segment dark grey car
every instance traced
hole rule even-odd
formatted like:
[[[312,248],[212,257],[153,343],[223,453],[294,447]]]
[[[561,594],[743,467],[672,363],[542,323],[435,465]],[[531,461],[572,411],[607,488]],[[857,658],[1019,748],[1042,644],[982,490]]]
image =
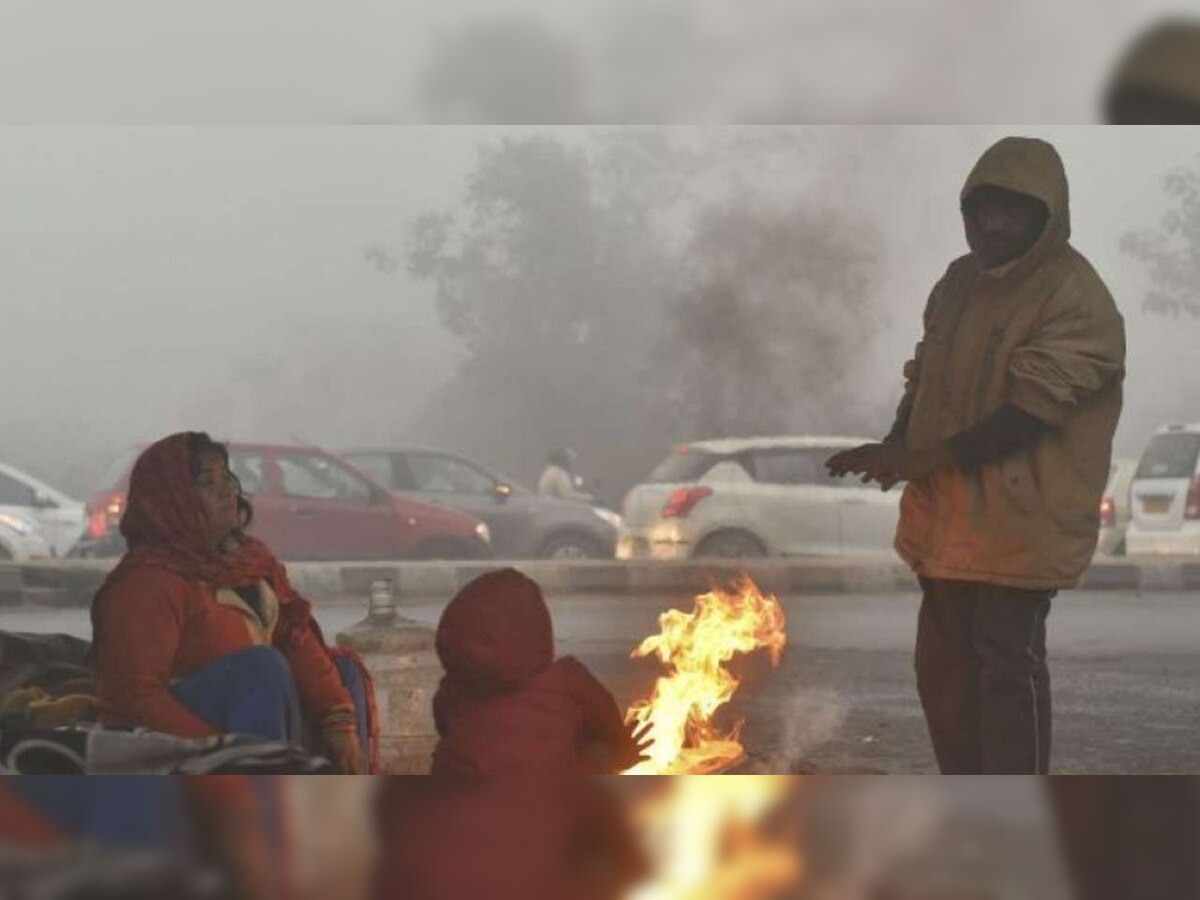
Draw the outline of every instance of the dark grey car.
[[[615,550],[618,519],[615,514],[582,503],[541,496],[469,460],[449,452],[418,448],[354,449],[341,454],[357,468],[397,494],[462,510],[478,517],[490,527],[495,557],[503,559],[560,559],[613,558]]]

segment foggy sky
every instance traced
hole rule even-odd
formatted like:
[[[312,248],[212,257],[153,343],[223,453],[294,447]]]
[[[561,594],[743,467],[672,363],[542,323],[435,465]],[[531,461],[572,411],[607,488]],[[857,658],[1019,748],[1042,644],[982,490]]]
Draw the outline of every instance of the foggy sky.
[[[1136,27],[1167,10],[1200,9],[1200,0],[1008,0],[1004,3],[916,0],[900,8],[867,0],[746,0],[732,19],[725,0],[589,0],[551,5],[537,0],[447,0],[403,3],[349,0],[334,6],[288,2],[166,4],[152,0],[8,0],[0,11],[0,339],[7,377],[0,395],[0,457],[82,494],[114,450],[182,428],[203,428],[227,438],[308,441],[330,445],[419,439],[412,426],[431,393],[453,376],[463,351],[439,329],[427,287],[368,265],[363,252],[375,245],[395,253],[414,214],[454,207],[481,143],[522,129],[447,125],[420,103],[421,74],[458,30],[507,14],[524,15],[577,55],[588,114],[603,121],[771,121],[787,115],[819,121],[1014,121],[1090,121],[1108,64]],[[1121,436],[1123,452],[1137,452],[1148,430],[1165,419],[1200,418],[1200,377],[1181,361],[1196,356],[1200,326],[1141,315],[1142,272],[1116,249],[1125,229],[1153,225],[1162,209],[1161,175],[1200,151],[1197,135],[1170,129],[911,126],[886,143],[867,127],[839,133],[825,125],[828,181],[811,195],[879,224],[887,262],[876,304],[887,315],[885,334],[864,350],[856,380],[865,410],[885,409],[899,389],[899,367],[916,340],[926,292],[963,245],[956,204],[961,179],[989,140],[1009,132],[1042,134],[1059,143],[1072,178],[1076,244],[1097,264],[1130,319],[1130,401]],[[606,40],[639,37],[682,10],[688,34],[663,66],[658,43],[639,61]],[[588,129],[559,127],[554,134],[585,142]]]
[[[863,0],[571,0],[559,4],[536,0],[343,0],[336,5],[290,0],[211,0],[205,3],[165,3],[157,0],[8,0],[0,8],[0,119],[6,123],[105,124],[283,124],[418,123],[428,119],[416,98],[419,75],[450,34],[467,25],[510,15],[540,22],[576,52],[603,122],[629,122],[632,114],[655,114],[641,122],[720,122],[802,115],[803,121],[1094,122],[1097,90],[1112,62],[1135,32],[1163,14],[1200,13],[1200,0],[907,0],[902,4]],[[663,21],[670,65],[659,51],[640,61],[630,48]]]
[[[328,126],[307,128],[8,127],[0,131],[0,282],[5,390],[0,393],[0,457],[81,492],[102,456],[119,447],[190,426],[241,439],[305,440],[331,445],[420,438],[410,426],[426,397],[453,374],[462,354],[438,328],[426,287],[367,265],[363,249],[375,244],[396,246],[406,223],[420,210],[452,206],[482,142],[505,132],[485,128]],[[1128,404],[1121,435],[1122,451],[1137,453],[1150,429],[1167,420],[1200,418],[1200,369],[1184,361],[1199,358],[1200,321],[1155,319],[1140,312],[1145,279],[1137,263],[1117,251],[1122,231],[1155,224],[1162,210],[1161,175],[1200,154],[1200,129],[910,127],[878,154],[870,128],[852,130],[858,163],[834,200],[867,211],[884,234],[887,253],[880,304],[889,313],[890,329],[861,360],[863,403],[877,403],[899,390],[899,367],[915,342],[928,289],[964,245],[955,202],[965,172],[991,140],[1011,131],[1047,137],[1059,146],[1071,177],[1075,245],[1097,265],[1127,316],[1131,340]],[[587,138],[581,129],[558,129],[573,141]]]

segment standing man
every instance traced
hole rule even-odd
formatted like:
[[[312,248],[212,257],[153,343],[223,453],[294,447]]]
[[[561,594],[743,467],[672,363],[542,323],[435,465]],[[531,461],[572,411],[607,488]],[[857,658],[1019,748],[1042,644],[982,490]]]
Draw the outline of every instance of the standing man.
[[[1046,663],[1046,621],[1054,594],[1075,585],[1092,558],[1098,540],[1100,503],[1109,471],[1112,442],[1122,405],[1125,349],[1124,323],[1107,288],[1088,262],[1069,243],[1068,183],[1060,157],[1051,145],[1039,140],[1009,137],[988,149],[970,175],[960,197],[970,254],[955,260],[932,292],[924,317],[924,337],[905,369],[907,384],[894,426],[885,441],[838,454],[827,463],[834,475],[857,474],[888,489],[906,480],[896,549],[918,574],[923,590],[916,649],[917,684],[940,769],[945,774],[1047,774],[1051,735],[1049,674]]]

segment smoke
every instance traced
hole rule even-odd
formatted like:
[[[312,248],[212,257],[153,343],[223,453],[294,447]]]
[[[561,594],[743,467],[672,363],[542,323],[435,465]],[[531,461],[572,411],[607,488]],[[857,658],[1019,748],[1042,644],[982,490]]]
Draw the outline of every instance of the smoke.
[[[875,369],[874,340],[888,332],[887,245],[873,198],[860,195],[868,150],[878,153],[905,142],[890,130],[822,134],[802,128],[765,127],[753,129],[630,129],[559,137],[543,133],[486,145],[457,205],[430,211],[415,219],[406,248],[408,271],[431,286],[445,327],[469,353],[459,372],[428,405],[420,429],[432,438],[464,450],[486,446],[491,464],[526,481],[534,479],[548,448],[566,443],[582,451],[581,468],[611,500],[634,483],[676,442],[736,434],[885,432],[895,397],[859,392],[865,372]],[[888,383],[900,387],[898,353]],[[909,182],[921,181],[914,165]]]
[[[848,716],[848,709],[845,699],[835,691],[823,689],[805,690],[781,704],[778,719],[779,732],[776,752],[765,757],[756,757],[746,769],[747,774],[781,774],[803,772],[808,769],[807,762],[813,752],[834,738],[844,725]]]
[[[926,786],[920,778],[841,778],[835,784],[808,791],[809,855],[816,863],[810,872],[804,893],[805,900],[869,900],[883,896],[887,877],[927,847],[944,821],[944,809],[934,789]]]

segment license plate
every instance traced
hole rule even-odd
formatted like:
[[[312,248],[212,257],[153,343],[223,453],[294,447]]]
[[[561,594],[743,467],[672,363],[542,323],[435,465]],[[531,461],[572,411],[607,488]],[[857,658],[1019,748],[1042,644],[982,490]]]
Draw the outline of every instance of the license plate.
[[[1168,513],[1171,507],[1171,498],[1167,497],[1142,497],[1142,503],[1143,513],[1150,515],[1160,515]]]

